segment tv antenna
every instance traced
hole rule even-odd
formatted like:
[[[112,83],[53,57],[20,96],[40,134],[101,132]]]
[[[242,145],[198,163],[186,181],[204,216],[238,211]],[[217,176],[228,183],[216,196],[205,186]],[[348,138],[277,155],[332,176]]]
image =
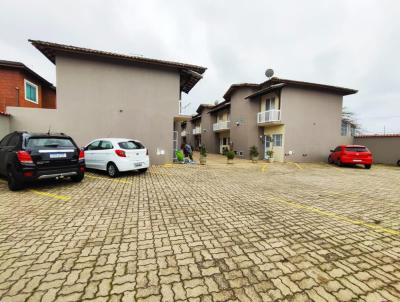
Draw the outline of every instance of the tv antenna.
[[[274,73],[273,69],[267,69],[265,72],[265,76],[269,78],[269,79],[273,77]]]

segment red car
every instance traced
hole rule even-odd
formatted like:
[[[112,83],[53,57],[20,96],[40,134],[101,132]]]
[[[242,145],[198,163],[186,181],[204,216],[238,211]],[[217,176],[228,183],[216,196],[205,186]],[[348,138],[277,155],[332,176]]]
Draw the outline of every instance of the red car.
[[[331,153],[328,158],[328,162],[331,164],[334,163],[340,166],[345,165],[354,165],[359,164],[364,165],[366,169],[370,169],[373,161],[372,153],[365,146],[357,145],[344,145],[340,146],[331,151]]]

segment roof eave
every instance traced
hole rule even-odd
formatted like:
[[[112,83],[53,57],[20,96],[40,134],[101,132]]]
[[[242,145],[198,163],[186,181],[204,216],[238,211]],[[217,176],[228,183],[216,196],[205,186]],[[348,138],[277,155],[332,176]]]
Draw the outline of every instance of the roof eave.
[[[165,61],[154,59],[131,56],[96,50],[47,42],[29,39],[28,41],[42,53],[47,58],[54,64],[56,64],[56,56],[61,54],[87,56],[105,59],[105,58],[109,59],[138,64],[144,64],[155,67],[171,69],[177,70],[181,75],[181,83],[180,87],[181,91],[187,93],[202,79],[202,75],[207,69],[206,67],[169,61]]]

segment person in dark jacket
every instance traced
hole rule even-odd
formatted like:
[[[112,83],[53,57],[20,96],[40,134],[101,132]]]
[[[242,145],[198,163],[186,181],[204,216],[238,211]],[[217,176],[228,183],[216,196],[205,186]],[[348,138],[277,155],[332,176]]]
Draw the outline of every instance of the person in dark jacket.
[[[187,143],[184,147],[184,151],[185,155],[185,158],[187,153],[187,156],[191,159],[189,160],[193,161],[193,152],[191,146],[188,144]]]

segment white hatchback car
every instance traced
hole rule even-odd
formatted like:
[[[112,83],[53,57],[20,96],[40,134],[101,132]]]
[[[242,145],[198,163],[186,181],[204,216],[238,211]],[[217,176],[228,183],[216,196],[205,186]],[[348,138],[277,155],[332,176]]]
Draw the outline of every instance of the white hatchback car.
[[[136,140],[123,138],[101,138],[92,141],[84,148],[85,152],[85,163],[87,168],[107,171],[108,175],[111,177],[116,177],[121,172],[137,170],[141,172],[146,172],[150,163],[147,149],[140,143],[142,142]]]

